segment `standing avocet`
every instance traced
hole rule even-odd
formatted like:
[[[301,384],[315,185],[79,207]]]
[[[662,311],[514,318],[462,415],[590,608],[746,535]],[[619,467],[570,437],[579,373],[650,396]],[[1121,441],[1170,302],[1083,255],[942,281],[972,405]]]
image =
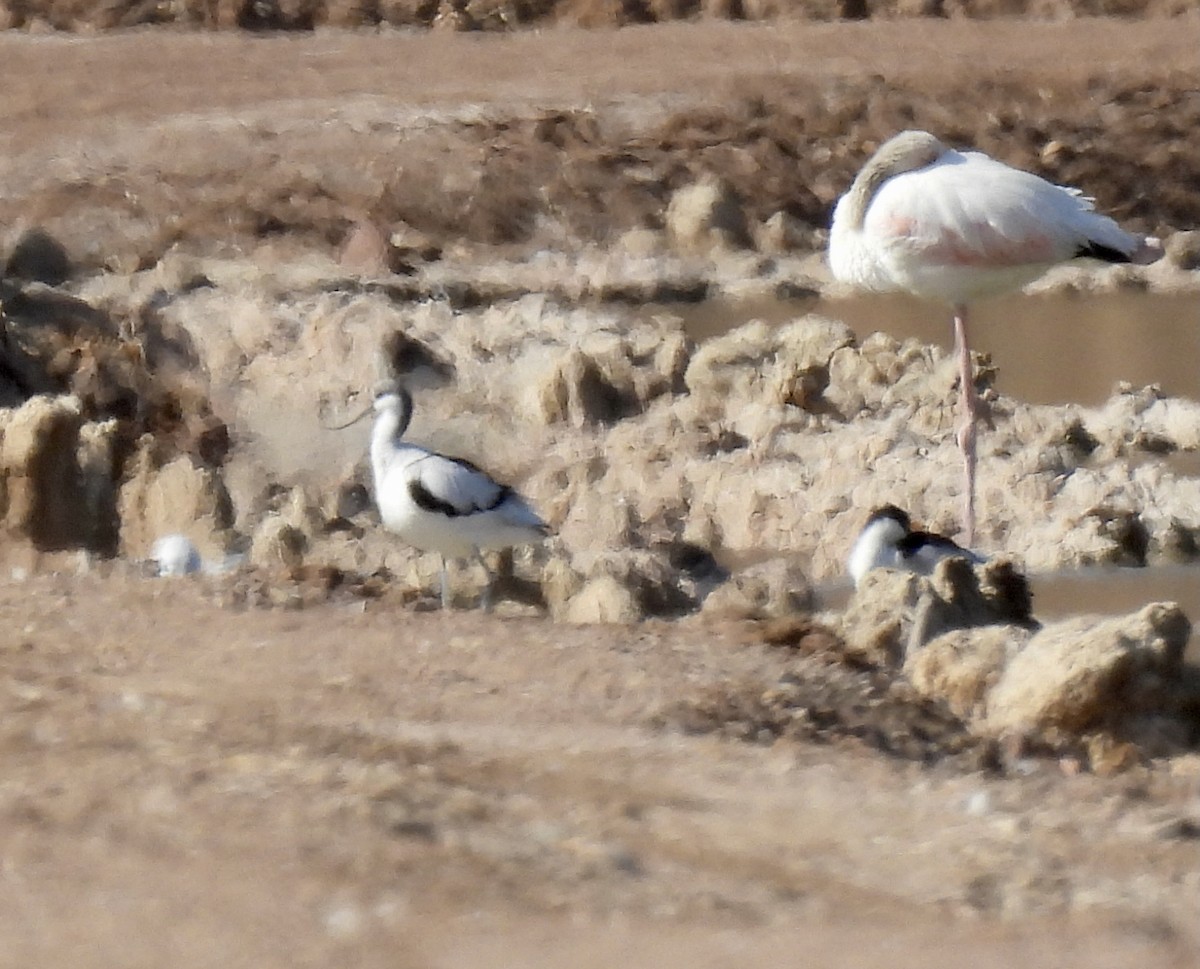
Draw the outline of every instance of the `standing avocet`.
[[[412,417],[413,405],[410,393],[397,382],[388,381],[379,387],[373,405],[376,416],[370,447],[375,499],[384,526],[412,547],[441,554],[441,600],[443,609],[451,607],[446,558],[474,558],[482,565],[489,579],[480,603],[484,611],[490,611],[492,576],[481,553],[485,550],[504,549],[541,540],[549,534],[548,526],[511,487],[501,484],[469,461],[444,455],[402,440]],[[348,427],[366,415],[367,411],[339,427]]]
[[[930,575],[937,563],[947,558],[962,557],[974,564],[981,564],[986,560],[976,553],[960,546],[948,537],[939,534],[913,529],[909,514],[896,506],[889,504],[873,510],[869,516],[855,543],[848,560],[848,570],[857,588],[870,569],[885,568],[912,572],[922,575]]]
[[[1009,167],[981,153],[955,151],[924,131],[904,131],[882,144],[866,164],[835,208],[829,243],[829,263],[836,279],[873,291],[900,291],[953,304],[962,418],[957,437],[965,463],[964,538],[968,545],[974,541],[977,398],[968,343],[966,305],[973,300],[1017,288],[1035,280],[1055,264],[1082,257],[1118,263],[1150,263],[1163,253],[1158,240],[1126,232],[1113,220],[1094,211],[1092,200],[1073,189],[1058,186],[1030,173]]]

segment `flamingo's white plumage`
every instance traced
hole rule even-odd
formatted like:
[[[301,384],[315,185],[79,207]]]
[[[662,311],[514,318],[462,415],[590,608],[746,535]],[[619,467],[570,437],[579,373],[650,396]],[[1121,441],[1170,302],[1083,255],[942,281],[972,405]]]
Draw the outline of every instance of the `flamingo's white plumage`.
[[[1094,211],[1093,201],[1074,189],[1060,187],[1028,172],[1013,168],[980,153],[955,151],[925,131],[906,131],[883,143],[869,160],[835,208],[829,242],[829,264],[836,279],[873,291],[900,291],[953,304],[963,418],[957,434],[965,463],[964,536],[968,545],[975,539],[975,441],[978,404],[967,337],[967,303],[1021,287],[1059,263],[1084,257],[1113,262],[1150,263],[1163,253],[1157,240],[1124,231],[1115,221]]]
[[[413,547],[441,554],[441,596],[443,608],[449,608],[450,600],[446,559],[451,558],[476,558],[489,575],[481,606],[490,609],[491,574],[480,553],[485,550],[504,549],[540,540],[548,535],[548,526],[511,487],[498,482],[469,461],[444,455],[402,440],[414,410],[409,391],[393,381],[382,385],[374,401],[375,420],[370,449],[376,503],[384,526]]]
[[[857,587],[868,572],[877,568],[887,568],[912,572],[923,575],[931,574],[937,563],[946,558],[962,557],[975,564],[981,564],[986,559],[969,549],[963,548],[946,536],[913,528],[910,517],[906,512],[894,505],[885,505],[871,512],[852,549],[848,562],[848,570]]]

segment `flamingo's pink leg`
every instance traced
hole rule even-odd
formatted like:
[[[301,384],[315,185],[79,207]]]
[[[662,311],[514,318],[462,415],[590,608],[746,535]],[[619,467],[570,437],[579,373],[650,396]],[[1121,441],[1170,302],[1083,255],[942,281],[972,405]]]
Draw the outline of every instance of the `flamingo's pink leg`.
[[[975,519],[976,426],[977,422],[978,400],[973,377],[973,370],[967,335],[967,315],[965,305],[955,305],[954,318],[956,348],[959,364],[961,421],[957,433],[957,440],[964,457],[965,480],[963,524],[963,542],[968,548],[974,544]]]

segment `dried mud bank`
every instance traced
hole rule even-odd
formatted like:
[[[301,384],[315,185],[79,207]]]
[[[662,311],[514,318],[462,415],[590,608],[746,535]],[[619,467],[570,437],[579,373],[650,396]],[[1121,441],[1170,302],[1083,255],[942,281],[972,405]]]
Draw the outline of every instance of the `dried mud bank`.
[[[21,259],[11,269],[25,275],[131,271],[151,268],[168,254],[242,256],[253,260],[346,252],[358,272],[414,273],[430,265],[486,264],[550,253],[583,259],[596,246],[644,252],[727,248],[771,256],[820,251],[833,204],[874,147],[898,130],[915,126],[935,132],[950,145],[974,147],[1062,184],[1084,186],[1103,210],[1131,228],[1168,238],[1200,225],[1194,158],[1200,157],[1200,108],[1194,96],[1195,72],[1175,72],[1145,80],[1102,75],[1082,79],[987,77],[962,94],[918,78],[730,78],[706,104],[685,93],[635,95],[607,102],[585,93],[503,105],[473,102],[424,106],[355,91],[335,100],[280,100],[265,109],[238,104],[172,116],[156,127],[130,120],[83,140],[16,141],[0,160],[0,247],[11,254],[26,231],[44,230],[60,243],[69,262],[43,267],[34,259]],[[1175,249],[1183,264],[1196,264],[1195,241],[1184,238]]]
[[[742,600],[767,613],[786,611],[806,596],[786,592],[777,576],[795,568],[815,582],[840,576],[846,551],[869,508],[896,499],[933,527],[952,531],[960,484],[953,435],[952,366],[943,349],[875,334],[860,342],[838,321],[806,316],[776,328],[755,320],[696,346],[664,300],[723,294],[814,292],[823,287],[810,261],[730,255],[703,260],[593,251],[578,259],[555,255],[480,268],[468,281],[445,259],[416,275],[364,278],[320,257],[261,267],[244,261],[172,256],[146,272],[93,276],[67,288],[5,283],[5,391],[11,407],[5,439],[7,526],[39,546],[144,556],[155,536],[187,531],[208,555],[243,549],[264,563],[281,554],[264,536],[285,520],[298,555],[361,572],[385,566],[419,586],[429,568],[370,527],[363,433],[325,431],[319,414],[353,408],[387,369],[404,374],[418,391],[413,437],[472,456],[523,487],[559,534],[525,570],[548,568],[547,606],[562,616],[594,580],[625,589],[622,606],[571,613],[582,620],[735,608]],[[1200,450],[1200,404],[1146,388],[1123,387],[1098,408],[1033,406],[996,394],[983,359],[979,379],[995,426],[981,437],[982,547],[1015,555],[1029,570],[1192,561],[1200,552],[1200,500],[1194,478],[1174,472],[1166,457]],[[1194,286],[1196,273],[1166,267],[1061,274],[1048,286]],[[732,563],[773,559],[737,572],[728,582]]]
[[[806,315],[776,328],[755,320],[696,345],[668,309],[652,314],[628,295],[649,280],[671,279],[670,259],[597,254],[575,263],[550,258],[486,270],[495,279],[529,279],[531,291],[516,298],[468,299],[478,277],[453,297],[427,295],[450,284],[445,263],[411,276],[362,279],[317,256],[268,268],[239,261],[176,256],[143,273],[90,277],[65,292],[43,285],[7,286],[4,304],[10,393],[43,390],[7,413],[1,447],[5,526],[41,549],[83,548],[141,561],[164,533],[188,534],[210,562],[237,553],[250,567],[224,584],[227,604],[299,607],[331,597],[382,598],[389,607],[432,606],[438,561],[401,546],[381,529],[370,505],[365,432],[325,430],[329,415],[358,408],[380,375],[398,372],[415,389],[418,411],[410,437],[477,460],[519,487],[554,527],[555,538],[504,563],[505,614],[540,613],[571,623],[633,623],[649,616],[768,620],[808,615],[817,604],[812,583],[839,579],[848,548],[870,507],[896,500],[933,526],[950,531],[959,505],[959,456],[953,435],[954,365],[943,349],[875,334],[860,342],[838,321]],[[840,697],[827,730],[855,735],[856,712],[882,696],[896,723],[868,721],[880,747],[930,761],[953,755],[991,765],[1003,750],[1052,750],[1100,770],[1193,747],[1200,718],[1200,688],[1181,660],[1191,626],[1175,606],[1160,603],[1123,620],[1064,623],[1038,630],[1019,571],[1191,561],[1200,556],[1200,482],[1172,471],[1167,455],[1200,450],[1200,403],[1126,387],[1096,408],[1029,406],[991,390],[992,371],[981,360],[980,385],[994,423],[981,440],[982,545],[1003,558],[980,571],[944,569],[930,579],[883,575],[864,584],[844,614],[822,616],[802,649],[809,659],[789,675],[801,692],[758,683],[750,714],[741,700],[702,701],[666,718],[690,729],[735,729],[753,738],[794,733],[830,695]],[[747,292],[747,255],[678,260],[678,278],[700,274],[708,291]],[[1158,267],[1133,277],[1125,270],[1072,274],[1072,287],[1179,285],[1181,270]],[[769,292],[803,277],[786,260],[757,284]],[[459,580],[461,605],[474,604],[466,577]]]
[[[663,271],[656,260],[598,257],[593,265],[574,264],[573,293],[554,292],[558,266],[541,262],[490,270],[511,283],[524,271],[540,290],[514,299],[414,298],[408,280],[364,282],[319,259],[266,271],[235,261],[170,259],[144,274],[93,277],[70,298],[108,320],[106,335],[75,333],[76,348],[63,350],[53,326],[33,327],[6,301],[10,332],[41,335],[40,359],[63,361],[58,386],[84,399],[86,410],[118,421],[125,440],[157,445],[153,465],[184,461],[220,481],[229,498],[215,501],[198,536],[211,549],[248,541],[272,515],[287,515],[315,555],[348,568],[398,567],[405,553],[351,534],[369,515],[363,504],[365,432],[328,432],[318,415],[354,409],[386,368],[403,373],[418,391],[413,437],[474,456],[523,488],[558,530],[550,557],[597,557],[582,573],[584,580],[620,559],[653,573],[680,556],[707,579],[680,583],[667,598],[695,609],[731,561],[793,556],[816,581],[840,575],[846,551],[867,509],[895,497],[932,526],[952,531],[960,484],[953,436],[952,367],[943,349],[875,334],[861,342],[837,321],[807,316],[776,328],[754,321],[696,346],[667,307],[649,313],[620,299],[589,298],[588,276],[623,294]],[[1167,455],[1200,450],[1200,404],[1146,388],[1124,388],[1096,408],[1033,406],[996,394],[984,360],[979,379],[996,425],[982,439],[983,546],[1017,555],[1028,569],[1189,561],[1197,555],[1200,512],[1193,478],[1172,471]],[[144,531],[121,530],[122,551],[144,555],[147,535],[193,527],[190,514],[155,513],[142,501]],[[730,289],[746,292],[743,261],[726,265]],[[565,576],[552,604],[571,599],[576,581]],[[135,380],[115,366],[123,362],[148,388],[118,393]],[[1099,285],[1077,274],[1071,285]]]

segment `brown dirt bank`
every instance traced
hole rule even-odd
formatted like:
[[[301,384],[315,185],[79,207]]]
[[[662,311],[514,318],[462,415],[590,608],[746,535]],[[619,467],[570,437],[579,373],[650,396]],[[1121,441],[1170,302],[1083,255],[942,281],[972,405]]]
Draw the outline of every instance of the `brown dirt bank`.
[[[354,34],[266,38],[140,33],[82,42],[0,37],[9,82],[0,118],[4,132],[0,221],[10,242],[19,228],[42,224],[62,240],[81,267],[146,267],[172,246],[205,250],[281,241],[330,251],[342,242],[357,218],[369,215],[386,228],[415,227],[441,246],[457,242],[535,249],[572,249],[636,227],[658,228],[670,193],[708,173],[731,184],[754,223],[786,212],[811,234],[826,225],[832,204],[872,146],[901,127],[921,126],[1094,194],[1102,208],[1142,229],[1161,231],[1200,224],[1200,101],[1196,97],[1200,21],[899,24],[885,25],[677,26],[612,33],[565,32],[486,39],[442,35],[378,37]],[[80,91],[79,77],[105,78]]]
[[[724,968],[754,963],[877,966],[993,966],[1098,967],[1195,965],[1197,903],[1194,759],[1110,778],[1066,776],[1050,765],[1006,780],[874,758],[855,740],[734,744],[655,725],[658,713],[719,683],[779,676],[788,652],[762,644],[751,627],[683,624],[565,630],[547,623],[399,613],[392,605],[337,602],[297,611],[230,610],[226,583],[149,582],[116,572],[0,581],[0,617],[13,633],[3,646],[0,931],[4,965],[147,966],[603,966],[620,956],[638,965]]]

